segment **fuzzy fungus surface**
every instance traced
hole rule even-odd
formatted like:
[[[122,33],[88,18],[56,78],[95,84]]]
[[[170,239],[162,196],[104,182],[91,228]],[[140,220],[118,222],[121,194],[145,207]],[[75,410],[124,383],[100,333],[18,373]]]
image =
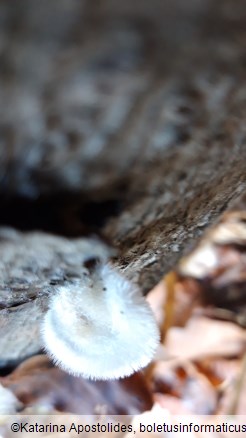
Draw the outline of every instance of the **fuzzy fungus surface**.
[[[94,379],[115,379],[127,376],[147,365],[153,357],[159,341],[159,334],[156,322],[147,303],[139,290],[135,287],[114,268],[108,264],[97,266],[92,275],[87,275],[72,287],[63,286],[57,289],[55,296],[51,299],[49,309],[45,317],[42,328],[42,332],[45,348],[56,364],[71,374]]]

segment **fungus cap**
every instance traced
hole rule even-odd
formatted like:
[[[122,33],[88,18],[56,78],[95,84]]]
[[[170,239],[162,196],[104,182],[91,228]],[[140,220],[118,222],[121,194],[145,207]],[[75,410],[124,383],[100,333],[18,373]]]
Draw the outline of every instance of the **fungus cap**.
[[[91,277],[86,276],[82,283],[72,286],[61,286],[52,299],[42,327],[42,334],[46,350],[55,362],[59,366],[69,373],[87,378],[98,379],[115,379],[127,376],[147,365],[153,357],[159,341],[159,332],[151,310],[139,290],[135,287],[116,270],[109,265],[105,265],[97,268]]]

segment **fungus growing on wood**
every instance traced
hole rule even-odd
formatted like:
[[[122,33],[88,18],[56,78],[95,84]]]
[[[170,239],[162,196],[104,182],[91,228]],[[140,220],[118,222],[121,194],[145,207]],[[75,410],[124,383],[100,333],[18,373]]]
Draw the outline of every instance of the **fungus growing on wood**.
[[[153,315],[147,303],[139,290],[117,270],[108,264],[97,266],[92,274],[86,276],[71,287],[65,286],[59,287],[55,296],[51,298],[49,309],[45,317],[42,329],[42,334],[46,350],[56,363],[58,365],[69,373],[87,378],[98,379],[115,379],[127,376],[147,365],[153,357],[159,341],[159,332]]]

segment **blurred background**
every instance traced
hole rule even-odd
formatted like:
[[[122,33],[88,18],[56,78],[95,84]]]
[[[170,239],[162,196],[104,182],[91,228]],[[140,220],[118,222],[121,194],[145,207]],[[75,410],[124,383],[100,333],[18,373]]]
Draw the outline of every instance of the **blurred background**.
[[[125,189],[134,172],[142,172],[148,163],[158,160],[173,160],[183,147],[195,142],[200,149],[209,147],[213,142],[230,143],[244,111],[245,87],[245,4],[243,0],[190,0],[185,2],[181,0],[125,1],[120,3],[113,0],[56,0],[37,2],[30,0],[8,2],[1,0],[0,13],[0,196],[8,195],[34,200],[43,195],[51,195],[58,192],[88,193],[100,199],[105,198],[105,191],[111,190],[113,197],[126,197]],[[238,132],[238,144],[242,141],[242,133]],[[164,171],[168,174],[168,168],[162,162]]]

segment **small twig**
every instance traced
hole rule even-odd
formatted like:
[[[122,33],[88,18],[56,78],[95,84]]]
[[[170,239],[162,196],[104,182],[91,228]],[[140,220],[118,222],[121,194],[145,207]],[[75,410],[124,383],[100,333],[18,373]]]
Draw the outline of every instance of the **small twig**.
[[[161,342],[164,342],[166,336],[169,329],[172,325],[173,321],[174,308],[175,298],[175,285],[177,281],[177,277],[175,272],[171,271],[164,277],[163,281],[165,282],[167,294],[165,303],[164,308],[164,312],[165,316],[164,321],[161,328]]]

